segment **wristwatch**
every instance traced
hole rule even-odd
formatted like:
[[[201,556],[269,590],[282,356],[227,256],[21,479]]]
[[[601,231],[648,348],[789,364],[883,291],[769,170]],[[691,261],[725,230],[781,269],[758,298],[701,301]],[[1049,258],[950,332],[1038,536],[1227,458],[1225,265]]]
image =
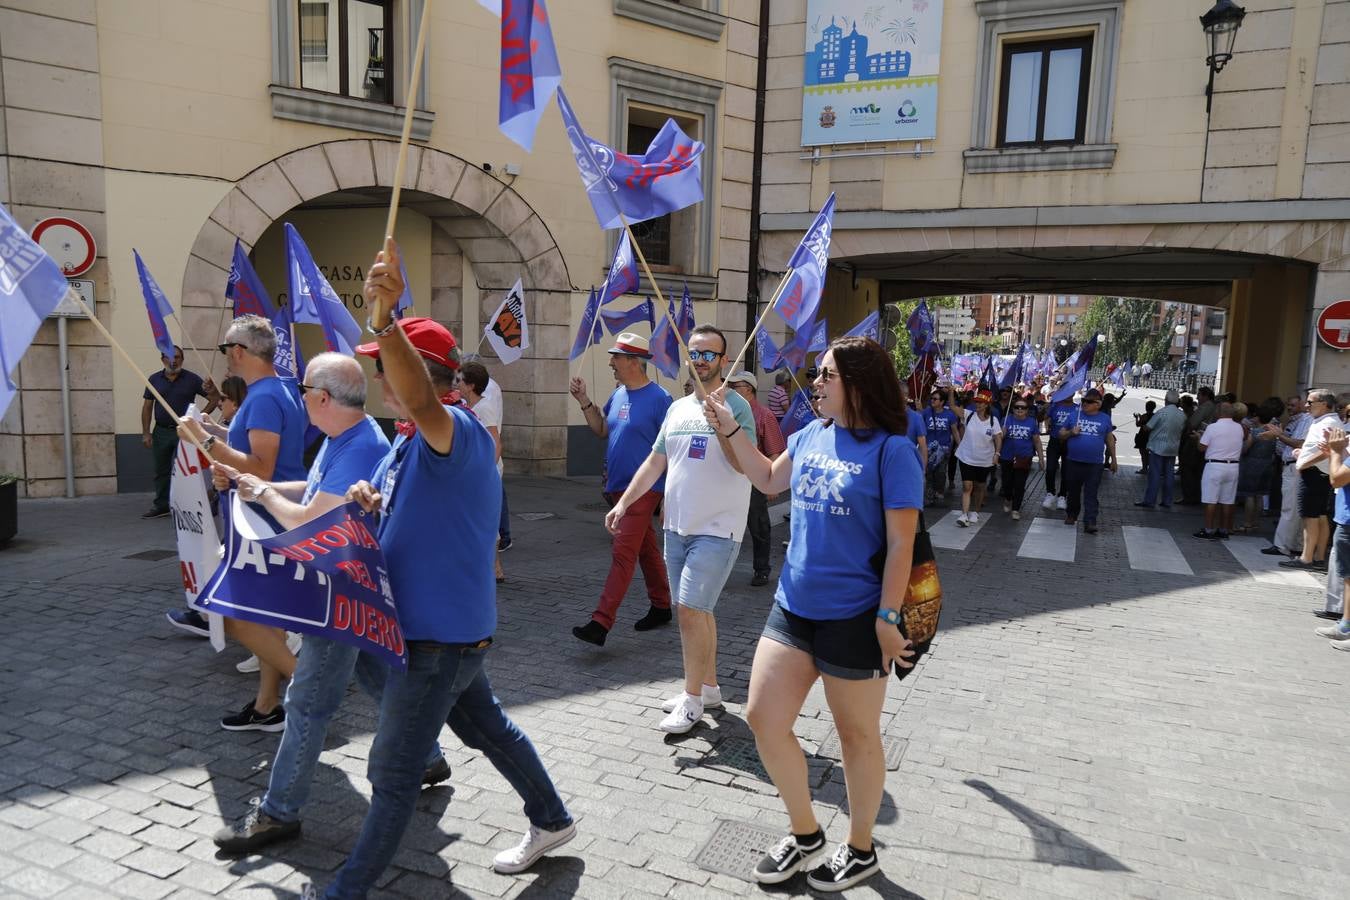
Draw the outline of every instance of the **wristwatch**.
[[[887,623],[893,625],[897,625],[901,622],[902,616],[901,611],[897,609],[883,607],[878,609],[876,616]]]
[[[217,439],[215,435],[208,435],[202,443],[202,449],[208,453],[209,453]]]
[[[367,331],[378,338],[387,336],[392,333],[394,329],[398,327],[398,319],[391,317],[388,325],[382,329],[376,329],[373,324],[372,318],[368,316],[367,321]]]

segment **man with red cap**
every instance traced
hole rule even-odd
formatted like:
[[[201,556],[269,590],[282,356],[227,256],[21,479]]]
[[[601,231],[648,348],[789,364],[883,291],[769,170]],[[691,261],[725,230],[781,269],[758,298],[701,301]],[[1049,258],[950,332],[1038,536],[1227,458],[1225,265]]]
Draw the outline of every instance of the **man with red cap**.
[[[604,495],[611,508],[624,493],[653,446],[672,401],[669,392],[648,378],[645,366],[651,355],[647,339],[632,332],[619,333],[609,352],[609,364],[618,386],[601,408],[588,398],[586,382],[580,377],[571,379],[570,390],[594,435],[607,440]],[[628,506],[613,532],[612,563],[597,606],[588,623],[571,629],[576,639],[603,647],[636,568],[640,563],[651,605],[647,614],[633,624],[636,631],[645,631],[671,623],[673,617],[667,571],[652,521],[665,493],[664,475],[647,491]]]
[[[331,898],[365,897],[396,852],[413,813],[425,763],[444,723],[467,745],[482,752],[522,798],[530,826],[522,842],[494,857],[493,868],[502,873],[521,872],[550,850],[575,837],[575,824],[528,737],[507,717],[494,695],[484,667],[496,626],[496,588],[493,570],[501,496],[493,439],[468,409],[445,404],[460,359],[450,331],[428,319],[393,320],[391,313],[404,289],[396,247],[391,238],[368,273],[363,292],[372,312],[367,325],[377,340],[360,351],[374,356],[385,403],[416,431],[401,434],[370,480],[355,483],[347,495],[381,517],[377,534],[384,553],[409,659],[407,672],[390,671],[381,700],[379,724],[369,755],[368,774],[372,789],[371,805],[349,857],[324,895]],[[453,525],[458,553],[445,553],[445,533]]]

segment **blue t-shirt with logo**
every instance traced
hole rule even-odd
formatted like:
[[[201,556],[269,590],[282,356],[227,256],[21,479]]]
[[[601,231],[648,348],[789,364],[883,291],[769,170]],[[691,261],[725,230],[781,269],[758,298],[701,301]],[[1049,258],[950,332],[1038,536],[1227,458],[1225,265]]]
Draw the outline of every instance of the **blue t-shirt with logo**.
[[[883,507],[891,509],[923,509],[924,474],[909,438],[874,430],[859,440],[843,427],[816,420],[788,438],[786,451],[792,462],[790,540],[775,599],[784,609],[809,619],[834,620],[852,617],[878,606],[882,583],[870,560],[887,542]]]
[[[400,435],[370,479],[382,494],[383,508],[377,535],[384,552],[400,624],[406,639],[451,643],[475,643],[493,635],[496,624],[496,591],[494,567],[502,491],[493,438],[471,411],[446,406],[454,421],[454,437],[449,455],[435,453],[420,432],[410,438]],[[453,547],[446,541],[453,532]]]
[[[1023,419],[1018,419],[1015,414],[1004,421],[1004,433],[1000,453],[1000,459],[1009,460],[1019,457],[1030,457],[1034,455],[1034,447],[1033,436],[1040,430],[1037,421],[1029,415]]]
[[[1071,423],[1077,412],[1078,407],[1071,403],[1055,403],[1050,408],[1046,416],[1048,423],[1050,437],[1058,442],[1060,431],[1071,427]]]
[[[925,409],[922,415],[925,425],[929,442],[939,444],[946,448],[950,449],[953,439],[953,430],[955,425],[959,420],[955,413],[945,407],[936,411],[930,407]]]
[[[310,469],[300,505],[307,505],[319,491],[342,497],[355,482],[371,479],[372,473],[389,451],[390,443],[373,418],[367,417],[335,437],[326,437]]]
[[[1334,502],[1334,521],[1340,526],[1350,525],[1350,485],[1335,489]]]
[[[608,429],[606,464],[606,492],[621,493],[626,489],[642,463],[647,458],[660,431],[668,409],[673,401],[670,394],[654,381],[632,391],[621,385],[613,392],[603,407]],[[665,474],[654,484],[652,491],[664,492]]]
[[[1080,429],[1080,434],[1069,437],[1066,443],[1066,457],[1076,462],[1103,464],[1105,460],[1106,438],[1114,429],[1110,416],[1101,412],[1091,414],[1081,413],[1070,418],[1067,426],[1071,429],[1076,426]]]
[[[266,480],[278,482],[290,482],[306,480],[306,471],[303,460],[308,419],[295,381],[269,375],[250,384],[244,400],[231,422],[228,431],[228,443],[231,448],[245,454],[252,453],[249,430],[259,430],[279,434],[278,453],[273,472]]]

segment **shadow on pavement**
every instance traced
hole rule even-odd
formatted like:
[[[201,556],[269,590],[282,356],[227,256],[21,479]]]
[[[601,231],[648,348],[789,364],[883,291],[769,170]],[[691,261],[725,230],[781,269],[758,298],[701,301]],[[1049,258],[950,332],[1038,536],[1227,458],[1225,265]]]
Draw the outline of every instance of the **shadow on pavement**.
[[[1013,815],[1028,828],[1035,843],[1035,861],[1056,865],[1101,871],[1127,872],[1131,870],[1111,856],[1054,822],[1004,794],[986,782],[976,779],[967,779],[963,783],[978,791]]]

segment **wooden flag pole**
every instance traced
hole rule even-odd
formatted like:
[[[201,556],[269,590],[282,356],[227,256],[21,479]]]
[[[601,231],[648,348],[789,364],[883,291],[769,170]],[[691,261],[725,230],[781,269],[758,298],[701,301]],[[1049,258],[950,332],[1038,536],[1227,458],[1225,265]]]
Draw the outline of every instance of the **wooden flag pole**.
[[[406,164],[416,96],[420,83],[427,34],[430,15],[431,0],[426,0],[422,8],[422,14],[406,99],[404,120],[392,185],[392,195],[384,233],[386,240],[391,240],[393,236]]]
[[[765,309],[757,321],[751,333],[747,336],[740,353],[736,359],[731,371],[738,371],[743,362],[746,351],[751,342],[762,327],[769,313],[774,307],[789,280],[792,270],[790,269],[784,274]]]
[[[147,389],[174,421],[178,421],[180,417],[172,408],[139,368],[130,356],[97,317],[94,310],[73,289],[68,292],[67,296],[74,299],[86,312],[90,321],[103,335],[131,369],[140,379]],[[189,436],[188,441],[208,459],[214,461],[208,452],[193,438]]]
[[[173,315],[178,323],[182,334],[182,338],[194,355],[198,362],[208,373],[208,379],[212,374],[212,369],[211,364],[204,359],[193,343],[190,337],[185,324],[175,311]]]
[[[225,310],[233,311],[232,301],[227,299],[225,304],[222,308],[218,321],[217,337],[223,336],[225,326],[224,325]],[[208,373],[213,380],[214,374],[214,364],[216,357],[211,357],[211,362]]]

